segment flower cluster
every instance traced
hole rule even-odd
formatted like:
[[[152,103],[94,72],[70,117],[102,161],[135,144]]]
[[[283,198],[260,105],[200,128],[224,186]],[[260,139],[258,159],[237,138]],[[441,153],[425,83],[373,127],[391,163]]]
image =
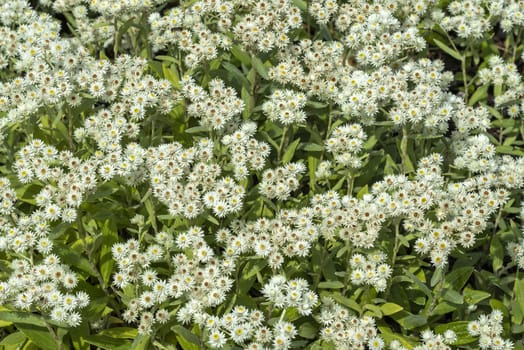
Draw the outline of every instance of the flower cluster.
[[[150,180],[154,194],[163,203],[167,205],[171,216],[182,215],[189,218],[195,218],[204,210],[204,206],[210,209],[217,216],[222,218],[231,213],[238,212],[241,208],[245,189],[229,177],[218,178],[222,170],[219,165],[211,161],[213,142],[208,139],[202,139],[197,146],[184,149],[180,143],[163,144],[155,148],[149,148],[147,152],[148,156],[146,163],[150,171]]]
[[[215,25],[224,30],[228,30],[232,22],[230,18],[233,14],[233,3],[229,1],[220,1],[208,2],[198,1],[192,6],[186,7],[175,7],[168,10],[163,16],[157,12],[150,14],[148,20],[151,27],[149,38],[154,52],[172,48],[177,48],[185,53],[184,62],[187,67],[194,68],[203,62],[209,61],[217,57],[219,51],[230,48],[232,43],[231,39],[223,33],[214,29]],[[214,23],[212,28],[207,28],[206,23]],[[216,17],[220,18],[217,24]]]
[[[439,26],[444,30],[448,32],[455,32],[459,38],[464,39],[462,43],[464,45],[472,40],[476,40],[482,38],[495,24],[499,24],[501,29],[505,32],[510,32],[514,28],[524,25],[524,14],[522,2],[515,0],[497,0],[493,1],[477,0],[471,1],[457,0],[449,3],[445,10],[438,8],[434,9],[431,13],[431,22]]]
[[[88,1],[84,0],[58,0],[54,1],[44,0],[39,3],[44,6],[49,7],[56,13],[67,13],[74,21],[78,38],[85,44],[101,44],[105,47],[114,44],[115,34],[127,23],[134,20],[138,21],[140,15],[149,13],[157,6],[167,2],[164,0],[150,0],[144,1],[128,0],[124,0],[116,2],[105,0]],[[125,48],[130,48],[133,44],[129,39],[124,36],[119,44]],[[127,31],[134,34],[138,33],[138,29],[132,27],[127,29]]]
[[[11,262],[12,275],[6,282],[0,282],[0,305],[13,300],[15,307],[25,310],[37,309],[41,312],[49,313],[50,317],[57,322],[62,322],[72,327],[78,326],[81,322],[79,310],[89,305],[89,297],[87,293],[83,292],[72,293],[71,290],[76,287],[78,281],[76,276],[67,265],[61,263],[59,258],[55,255],[49,255],[40,263],[34,264],[26,260],[20,260],[16,259]]]
[[[489,59],[489,68],[484,68],[479,71],[479,84],[491,84],[504,90],[494,98],[495,107],[500,108],[505,108],[509,116],[514,117],[518,117],[524,113],[524,81],[519,73],[516,65],[512,63],[506,63],[500,56],[494,56]]]
[[[258,51],[267,52],[276,47],[283,48],[288,44],[290,40],[288,35],[290,31],[299,27],[302,23],[302,17],[298,8],[290,1],[278,0],[242,3],[235,1],[222,0],[212,2],[200,1],[186,8],[176,7],[169,10],[162,16],[155,12],[148,17],[152,30],[150,36],[154,51],[158,51],[168,48],[173,44],[185,53],[184,61],[187,66],[192,68],[204,61],[208,61],[216,57],[220,49],[227,49],[231,47],[232,39],[226,34],[231,33],[244,49]]]
[[[255,123],[251,122],[244,122],[241,127],[232,133],[225,135],[220,142],[227,147],[231,155],[231,161],[233,168],[234,177],[238,180],[245,179],[248,175],[250,170],[263,170],[270,152],[270,146],[265,142],[259,141],[253,137],[257,127]]]
[[[495,154],[495,146],[491,143],[486,135],[481,134],[479,135],[469,137],[462,142],[459,141],[455,142],[454,146],[458,155],[454,160],[454,164],[457,168],[461,169],[465,168],[473,173],[492,171],[496,168],[497,164],[494,158]]]
[[[232,251],[234,256],[244,253],[252,251],[256,256],[266,258],[270,267],[275,270],[280,268],[284,262],[284,257],[292,258],[295,257],[306,257],[310,252],[312,244],[319,236],[319,232],[317,227],[313,221],[313,213],[309,210],[282,210],[277,213],[275,218],[271,219],[262,217],[255,221],[246,222],[238,220],[234,221],[230,226],[230,230],[221,230],[217,235],[217,241],[227,243],[226,251]]]
[[[287,280],[285,276],[281,275],[275,275],[265,284],[261,290],[266,299],[279,309],[296,308],[300,315],[308,315],[312,313],[312,308],[316,306],[318,299],[316,293],[308,289],[308,284],[306,280],[300,279]]]
[[[290,348],[291,342],[298,332],[292,323],[281,320],[279,320],[270,327],[266,326],[264,314],[258,309],[250,310],[241,305],[237,305],[229,312],[219,317],[206,314],[201,320],[207,332],[207,343],[211,348],[216,349],[223,348],[229,340],[239,345],[242,345],[245,350],[260,350],[279,349],[284,350]]]
[[[240,17],[237,23],[232,26],[232,31],[237,39],[241,42],[243,47],[249,50],[253,50],[263,52],[267,52],[275,48],[284,49],[290,42],[289,34],[294,29],[300,28],[303,21],[299,8],[294,5],[292,1],[288,0],[263,0],[261,1],[243,3],[248,11],[248,13]]]
[[[89,101],[98,100],[111,105],[110,111],[119,118],[128,115],[133,120],[142,120],[148,108],[155,108],[165,113],[171,110],[174,102],[171,97],[171,85],[165,80],[157,80],[143,73],[147,62],[143,59],[122,54],[112,63],[108,60],[97,60],[87,54],[86,49],[73,39],[65,40],[58,37],[56,25],[44,23],[41,30],[55,30],[52,42],[46,40],[48,46],[42,47],[36,46],[35,34],[23,32],[19,36],[12,34],[16,39],[34,43],[23,51],[35,53],[27,57],[21,57],[17,69],[26,73],[0,85],[0,111],[8,112],[7,118],[2,119],[0,129],[11,123],[35,114],[41,107],[58,108],[64,100],[70,108],[79,107],[83,100]],[[103,126],[93,124],[96,120],[86,121],[86,128],[98,127],[97,141],[111,145],[120,140],[122,133],[112,129],[125,127],[131,135],[139,133],[135,124],[117,126],[113,123],[101,133]],[[88,132],[80,130],[76,132],[79,137]],[[45,57],[44,53],[51,50],[52,54]],[[104,126],[109,120],[104,120]]]
[[[397,9],[395,5],[389,7],[384,4],[376,3],[372,5],[365,1],[356,1],[350,4],[342,4],[335,19],[336,28],[343,34],[343,42],[351,51],[359,64],[377,67],[409,51],[421,51],[426,45],[425,41],[419,34],[415,23],[401,22],[401,16],[395,13]],[[423,14],[426,9],[420,9],[419,14]]]
[[[290,196],[292,192],[298,189],[300,183],[298,178],[305,170],[303,163],[298,162],[296,163],[289,163],[284,166],[273,169],[266,169],[262,175],[262,180],[259,185],[259,190],[261,194],[271,199],[275,198],[279,200],[285,200]]]
[[[345,124],[334,129],[330,137],[325,142],[327,151],[333,154],[336,164],[352,168],[359,168],[362,163],[360,157],[358,156],[367,137],[360,124]]]
[[[501,336],[503,329],[502,325],[503,317],[501,310],[493,310],[490,315],[481,314],[477,320],[468,323],[468,331],[471,336],[479,337],[479,349],[502,350],[509,350],[515,348],[512,342],[508,340],[504,340]]]
[[[18,179],[23,183],[28,183],[36,179],[46,184],[35,197],[36,205],[42,208],[42,215],[47,219],[52,221],[61,220],[65,222],[72,222],[77,218],[76,210],[80,205],[88,192],[96,188],[97,182],[96,172],[98,163],[95,159],[81,160],[68,151],[59,152],[54,146],[46,145],[42,140],[34,139],[18,153],[19,157],[15,163]]]
[[[2,176],[0,179],[0,215],[8,215],[12,213],[14,209],[14,205],[16,201],[16,194],[11,185],[10,180]]]
[[[158,306],[170,298],[177,298],[188,297],[188,302],[177,312],[177,319],[184,323],[200,318],[199,314],[207,307],[215,307],[224,301],[227,291],[231,288],[232,280],[227,277],[234,265],[234,261],[221,262],[204,239],[203,232],[199,227],[192,227],[187,231],[178,233],[174,240],[168,232],[159,232],[155,237],[156,244],[150,244],[145,252],[141,250],[139,242],[132,239],[124,243],[117,243],[112,248],[113,256],[117,262],[119,271],[113,277],[113,284],[118,288],[123,289],[132,282],[140,293],[128,303],[128,308],[122,317],[128,322],[139,322],[139,332],[144,333],[149,333],[156,322],[164,323],[168,318],[167,312],[159,308],[153,318],[153,312]],[[172,261],[173,272],[169,278],[161,278],[158,271],[150,264],[160,260],[174,248],[191,254],[179,253],[173,256]]]
[[[447,123],[452,115],[451,109],[454,103],[455,96],[445,92],[445,90],[453,78],[450,72],[444,72],[444,62],[437,60],[431,60],[423,58],[415,62],[409,62],[403,65],[399,73],[403,78],[400,83],[404,84],[392,97],[395,102],[395,107],[390,110],[389,115],[395,124],[403,124],[408,121],[413,124],[418,124],[422,123],[428,130],[436,130],[440,132],[447,130]],[[407,87],[413,85],[412,90]]]
[[[367,284],[372,286],[379,292],[384,291],[387,286],[387,281],[391,275],[392,271],[391,266],[384,262],[386,259],[386,255],[382,253],[374,253],[366,256],[359,254],[354,254],[350,260],[350,265],[353,270],[351,274],[351,282],[357,285]]]
[[[278,90],[274,91],[267,101],[262,106],[263,111],[271,121],[277,121],[283,125],[298,124],[302,123],[306,121],[306,114],[302,109],[305,105],[306,97],[302,92],[297,92],[287,89],[285,90]]]
[[[200,86],[195,83],[190,77],[185,77],[182,82],[182,88],[183,96],[191,101],[187,108],[187,112],[189,116],[199,119],[200,125],[215,130],[222,130],[227,124],[231,122],[233,117],[243,111],[244,107],[242,100],[238,98],[235,90],[230,87],[226,87],[223,81],[215,79],[208,83],[209,94]]]
[[[338,5],[336,1],[332,0],[322,0],[324,1],[314,0],[309,6],[309,12],[315,19],[318,23],[323,24],[327,24],[331,17],[336,13],[338,9]]]
[[[281,58],[279,64],[269,69],[268,73],[269,79],[285,84],[291,84],[297,87],[307,96],[317,96],[323,98],[334,99],[337,94],[338,87],[337,84],[342,74],[347,75],[348,68],[341,66],[344,48],[343,44],[337,41],[329,42],[319,41],[321,40],[313,41],[309,39],[302,39],[297,44],[291,45],[290,49],[281,53]],[[331,57],[327,61],[325,57]]]
[[[320,331],[321,339],[333,343],[337,349],[344,350],[355,350],[368,348],[374,350],[380,350],[384,348],[384,341],[378,334],[375,321],[372,317],[366,316],[359,318],[353,315],[345,308],[341,306],[329,298],[323,298],[322,301],[320,316],[320,323],[324,326]]]
[[[483,5],[484,1],[480,0],[475,0],[473,1],[454,1],[449,4],[447,8],[449,13],[437,10],[432,13],[432,19],[444,30],[450,32],[455,31],[460,39],[480,39],[483,35],[489,29],[491,24],[488,20],[486,11]]]

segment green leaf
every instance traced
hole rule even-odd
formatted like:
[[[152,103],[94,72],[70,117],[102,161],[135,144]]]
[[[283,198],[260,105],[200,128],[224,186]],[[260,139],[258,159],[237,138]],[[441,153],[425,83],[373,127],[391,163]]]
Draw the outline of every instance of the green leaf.
[[[145,207],[149,217],[148,216],[148,221],[151,225],[156,233],[157,231],[158,233],[157,221],[157,217],[155,207],[150,196],[145,200],[144,205]]]
[[[434,43],[441,49],[449,55],[459,61],[462,61],[463,59],[462,55],[458,52],[437,39],[434,39]]]
[[[165,55],[158,55],[154,57],[154,59],[162,61],[168,61],[172,63],[177,63],[178,61],[174,57]]]
[[[267,259],[259,259],[255,260],[251,260],[247,261],[242,271],[241,278],[242,279],[247,280],[255,276],[259,272],[266,267],[268,263]]]
[[[119,339],[103,335],[89,335],[83,337],[86,342],[106,350],[121,350],[132,349],[131,342],[121,339]]]
[[[469,321],[459,321],[455,322],[452,322],[444,324],[438,325],[435,328],[435,332],[442,335],[445,331],[450,330],[454,331],[457,336],[457,341],[452,345],[458,346],[468,344],[477,341],[477,338],[470,335],[468,331],[468,325]]]
[[[501,268],[502,268],[503,264],[504,254],[504,248],[497,235],[493,235],[490,246],[490,256],[492,259],[492,263],[493,271],[495,272]]]
[[[266,80],[269,80],[268,71],[266,67],[262,62],[257,56],[253,56],[251,59],[251,61],[252,65],[260,76]]]
[[[42,327],[46,326],[45,322],[40,318],[31,313],[11,311],[0,311],[0,320],[5,321],[16,323],[20,324],[21,323],[34,325]]]
[[[206,220],[213,224],[217,226],[220,226],[220,222],[214,217],[212,215],[208,215],[206,218]]]
[[[496,146],[496,153],[501,154],[506,154],[520,156],[524,156],[524,151],[521,150],[512,146],[507,145],[503,145],[501,146]]]
[[[380,306],[380,308],[383,314],[387,316],[391,315],[403,310],[403,307],[395,303],[387,302]]]
[[[90,344],[85,341],[84,336],[89,334],[90,330],[88,324],[88,322],[82,322],[82,324],[77,327],[70,329],[70,333],[71,341],[75,350],[89,350],[91,349]]]
[[[423,326],[427,324],[427,318],[421,315],[417,315],[409,314],[408,316],[398,319],[397,322],[404,328],[408,330]]]
[[[38,344],[39,347],[44,350],[57,350],[58,346],[54,339],[47,328],[48,327],[43,327],[25,323],[16,323],[16,327],[28,337],[33,343]]]
[[[284,164],[288,163],[292,160],[296,149],[301,140],[298,138],[289,145],[282,157],[282,163]]]
[[[308,8],[307,2],[303,0],[293,0],[293,4],[301,10],[306,12]]]
[[[414,345],[412,341],[408,338],[403,336],[402,335],[397,333],[393,333],[388,327],[380,326],[378,326],[380,336],[386,343],[390,343],[394,340],[396,340],[400,342],[404,347],[410,350],[412,349]]]
[[[322,340],[318,340],[313,343],[310,346],[306,347],[306,350],[336,350],[336,348],[333,342],[327,342]]]
[[[193,134],[202,132],[207,133],[209,132],[209,129],[207,127],[203,126],[194,126],[196,127],[192,127],[185,130],[185,132],[189,134]]]
[[[230,51],[233,55],[236,58],[243,64],[247,66],[251,64],[251,57],[244,51],[243,51],[239,45],[235,45],[230,48]]]
[[[245,119],[249,119],[255,104],[254,98],[247,89],[243,86],[242,85],[241,93],[241,97],[244,104],[243,118]]]
[[[367,184],[361,188],[358,192],[356,196],[358,199],[362,199],[364,195],[369,193],[368,185]]]
[[[181,89],[181,87],[179,75],[176,68],[173,64],[169,65],[163,62],[162,66],[164,78],[166,79],[173,84],[173,86],[177,88],[177,89]],[[168,56],[160,56],[163,57],[170,57]]]
[[[446,289],[443,294],[442,297],[442,299],[450,302],[456,304],[462,304],[464,301],[464,299],[462,295],[458,292],[454,290],[450,289]]]
[[[334,299],[334,300],[340,304],[349,308],[361,314],[362,310],[362,309],[358,303],[354,300],[343,296],[338,293],[333,293],[328,295]]]
[[[344,288],[344,283],[343,283],[340,281],[323,281],[318,284],[318,288],[323,289],[339,289]]]
[[[110,196],[111,195],[117,191],[116,185],[108,183],[104,183],[102,184],[96,188],[96,190],[93,194],[89,195],[87,199],[85,200],[88,202],[95,202],[99,199]]]
[[[305,322],[299,326],[298,334],[302,337],[308,339],[314,339],[318,336],[318,332],[319,330],[317,326],[310,322]]]
[[[376,305],[372,304],[365,304],[363,307],[363,309],[371,311],[372,316],[380,319],[382,316],[383,315],[380,307]]]
[[[248,90],[250,89],[250,85],[247,79],[243,73],[234,65],[229,62],[223,62],[222,66],[230,73],[230,80],[235,81],[241,84],[241,86],[239,86],[239,91],[242,85],[244,87]]]
[[[477,102],[481,100],[485,100],[487,98],[488,94],[489,84],[485,84],[477,88],[477,89],[471,96],[468,102],[468,106],[472,106]]]
[[[469,304],[472,305],[479,303],[479,302],[488,298],[492,295],[491,294],[487,292],[479,290],[474,290],[467,287],[466,287],[463,292],[464,297],[464,301]]]
[[[384,174],[386,175],[390,175],[398,173],[399,169],[398,165],[389,154],[386,154],[386,159],[385,157],[386,163],[384,169]]]
[[[434,287],[440,282],[443,277],[443,269],[441,268],[436,268],[431,278],[430,282],[430,286],[433,287]]]
[[[306,151],[311,152],[320,152],[324,150],[324,147],[321,145],[314,143],[308,143],[302,148]]]
[[[111,225],[109,220],[106,220],[102,229],[102,237],[103,241],[102,245],[100,249],[100,272],[102,276],[104,283],[103,287],[108,286],[110,279],[112,272],[113,274],[114,261],[111,250],[113,245],[118,241],[118,235],[116,231],[116,227],[114,225]]]
[[[55,243],[56,251],[57,255],[61,258],[62,261],[70,266],[77,268],[91,275],[96,277],[98,274],[91,263],[90,263],[88,259],[78,253],[74,250],[62,244]]]
[[[410,278],[411,282],[415,283],[418,287],[429,299],[433,299],[433,294],[431,290],[416,276],[408,270],[404,270],[404,273]]]
[[[522,315],[524,315],[524,277],[523,279],[522,277],[515,280],[513,291],[514,297],[516,304],[520,310],[520,317],[516,317],[517,312],[514,311],[512,316],[513,318],[514,323],[518,324],[522,322]]]
[[[177,334],[176,338],[183,350],[200,350],[199,343],[200,341],[197,335],[194,334],[185,328],[179,325],[170,328]]]
[[[19,346],[23,344],[27,339],[26,335],[19,331],[8,335],[0,341],[0,345],[4,346],[8,346],[17,345]]]
[[[446,301],[445,301],[438,303],[434,309],[432,310],[431,315],[443,315],[456,311],[457,307],[455,304],[452,304]]]
[[[500,84],[495,84],[493,90],[494,96],[497,97],[501,95],[502,95],[503,91],[502,93],[502,85]]]
[[[315,187],[316,179],[315,173],[318,165],[318,157],[308,156],[307,159],[308,164],[309,182],[310,189],[313,193],[315,191]]]
[[[97,334],[107,336],[114,338],[125,339],[133,339],[137,337],[138,335],[137,330],[136,328],[128,327],[116,327],[114,328],[104,329]]]
[[[444,286],[449,287],[455,290],[461,290],[469,279],[474,269],[472,266],[466,266],[454,269],[450,273],[446,275],[445,280]]]
[[[503,313],[505,318],[507,318],[509,315],[508,309],[507,308],[502,301],[498,300],[499,299],[492,298],[489,303],[492,309],[495,310],[499,310]]]
[[[148,347],[150,343],[150,339],[151,339],[149,335],[138,335],[134,340],[131,346],[131,349],[136,350],[146,350]]]

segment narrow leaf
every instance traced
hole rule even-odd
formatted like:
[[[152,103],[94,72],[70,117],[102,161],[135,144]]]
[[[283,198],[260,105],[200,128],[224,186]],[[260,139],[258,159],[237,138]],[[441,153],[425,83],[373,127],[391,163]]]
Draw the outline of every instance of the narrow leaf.
[[[452,57],[456,59],[457,60],[462,61],[463,59],[462,55],[458,52],[448,46],[442,42],[437,39],[434,39],[434,43],[441,49]]]
[[[297,147],[300,142],[300,138],[298,139],[297,139],[290,144],[286,150],[282,158],[282,163],[284,164],[288,163],[292,160]]]
[[[38,344],[39,347],[44,350],[57,350],[57,344],[51,335],[46,327],[43,327],[25,323],[20,323],[16,324],[17,328],[27,336],[33,343]]]

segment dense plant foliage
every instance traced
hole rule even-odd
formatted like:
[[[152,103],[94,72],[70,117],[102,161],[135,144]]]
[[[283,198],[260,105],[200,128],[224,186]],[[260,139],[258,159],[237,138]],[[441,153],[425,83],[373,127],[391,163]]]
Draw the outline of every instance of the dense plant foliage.
[[[79,349],[373,349],[524,349],[524,238],[523,234],[524,140],[524,2],[520,0],[197,0],[179,1],[157,0],[0,0],[0,347],[4,349]]]

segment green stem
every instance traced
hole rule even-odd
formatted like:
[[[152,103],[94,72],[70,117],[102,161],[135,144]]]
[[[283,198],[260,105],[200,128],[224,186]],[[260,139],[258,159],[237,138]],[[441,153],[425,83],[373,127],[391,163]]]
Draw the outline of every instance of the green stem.
[[[354,181],[355,179],[352,173],[350,172],[347,176],[347,194],[348,196],[352,196],[354,184]]]
[[[467,106],[469,98],[468,87],[469,85],[467,81],[466,62],[466,57],[464,56],[462,56],[461,64],[463,80],[464,88],[464,101]]]
[[[75,146],[73,138],[73,117],[72,112],[70,108],[67,108],[66,112],[68,121],[68,141],[70,149],[74,152],[75,150]]]
[[[343,294],[342,294],[344,297],[349,289],[350,273],[351,268],[350,267],[349,261],[351,257],[350,255],[351,253],[351,248],[350,239],[346,240],[346,252],[347,256],[346,267],[346,271],[344,279],[344,285]]]
[[[44,322],[46,326],[54,341],[56,342],[58,350],[63,350],[64,348],[64,346],[62,340],[58,336],[51,324],[50,325],[44,317],[42,317],[42,319]]]
[[[431,301],[431,303],[429,307],[425,313],[425,316],[429,317],[433,315],[432,314],[437,304],[437,302],[441,295],[444,288],[445,278],[445,274],[446,272],[443,267],[441,278],[440,280],[437,288],[436,293],[433,293],[433,297]]]
[[[279,317],[279,322],[282,322],[284,319],[287,309],[284,309],[282,313],[281,314],[280,319]]]
[[[408,134],[407,125],[404,123],[402,126],[402,137],[400,146],[401,154],[401,170],[402,174],[406,175],[406,165],[408,157],[408,151],[407,153],[408,143]]]
[[[331,104],[329,105],[328,120],[328,124],[326,130],[326,132],[324,138],[324,142],[326,142],[330,133],[331,125],[332,125],[332,121]],[[320,156],[319,160],[321,163],[324,157],[325,149],[324,147]]]
[[[395,230],[394,247],[391,259],[391,268],[393,269],[395,265],[396,261],[397,254],[400,247],[400,226],[401,220],[398,218],[394,220]],[[386,299],[388,297],[392,286],[391,279],[390,281],[389,279],[387,288],[384,294]]]
[[[282,135],[278,151],[278,161],[279,163],[282,161],[282,157],[283,149],[285,144],[286,138],[286,136],[289,126],[287,125],[283,127]]]
[[[116,59],[118,54],[119,47],[118,28],[117,19],[115,16],[114,25],[114,42],[113,49],[114,59]]]

